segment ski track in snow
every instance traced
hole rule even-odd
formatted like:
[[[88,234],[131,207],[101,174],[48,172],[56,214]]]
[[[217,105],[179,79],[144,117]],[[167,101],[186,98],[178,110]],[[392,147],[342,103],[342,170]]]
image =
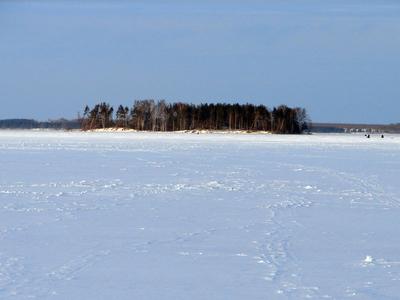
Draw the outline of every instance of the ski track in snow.
[[[393,177],[399,174],[400,136],[389,136],[384,140],[367,141],[359,135],[278,136],[260,135],[204,135],[141,133],[77,133],[14,131],[1,131],[0,136],[0,299],[136,299],[140,298],[155,299],[309,299],[395,299],[400,292],[400,242],[394,234],[399,228],[400,193]]]

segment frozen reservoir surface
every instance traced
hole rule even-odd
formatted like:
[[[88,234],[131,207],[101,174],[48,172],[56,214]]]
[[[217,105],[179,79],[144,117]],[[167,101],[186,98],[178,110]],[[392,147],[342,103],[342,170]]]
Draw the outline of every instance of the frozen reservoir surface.
[[[400,299],[400,136],[373,136],[369,140],[362,135],[319,135],[289,136],[253,134],[119,133],[102,133],[19,131],[0,131],[0,299],[318,299]]]

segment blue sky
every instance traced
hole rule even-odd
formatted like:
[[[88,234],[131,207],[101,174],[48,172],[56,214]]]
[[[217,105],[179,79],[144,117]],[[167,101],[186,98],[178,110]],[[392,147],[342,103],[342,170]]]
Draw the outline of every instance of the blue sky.
[[[224,0],[187,1],[94,1],[4,1],[0,2],[0,118],[24,117],[42,119],[74,116],[87,104],[91,105],[99,101],[129,105],[136,99],[150,98],[198,103],[208,101],[262,103],[270,107],[281,104],[306,107],[313,121],[387,123],[400,122],[400,2],[380,0],[315,1],[311,0],[228,1]]]

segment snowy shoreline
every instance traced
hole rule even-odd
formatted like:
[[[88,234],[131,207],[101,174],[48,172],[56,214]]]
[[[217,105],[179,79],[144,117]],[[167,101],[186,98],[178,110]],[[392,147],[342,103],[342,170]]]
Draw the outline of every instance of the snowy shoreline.
[[[236,135],[260,135],[283,136],[308,136],[312,135],[321,136],[364,136],[367,134],[364,132],[314,132],[298,134],[284,134],[274,133],[269,131],[265,131],[257,130],[259,131],[245,130],[193,130],[171,131],[150,131],[141,130],[118,128],[94,129],[90,130],[72,129],[64,129],[42,128],[23,129],[5,128],[0,128],[0,133],[3,132],[58,132],[81,133],[127,133],[150,134],[163,134],[167,135],[176,134],[213,134]],[[392,133],[369,133],[371,137],[381,137],[382,134],[386,137],[387,136],[400,136],[400,133],[394,133],[396,132]]]

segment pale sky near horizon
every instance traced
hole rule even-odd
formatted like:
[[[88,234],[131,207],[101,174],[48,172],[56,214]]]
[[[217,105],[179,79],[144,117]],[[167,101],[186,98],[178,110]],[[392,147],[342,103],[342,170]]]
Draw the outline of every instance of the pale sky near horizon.
[[[244,102],[261,103],[270,107],[281,104],[306,107],[314,122],[396,123],[400,122],[400,0],[334,0],[330,1],[314,0],[229,0],[119,1],[61,1],[4,1],[0,2],[0,118],[34,118],[42,120],[61,117],[74,118],[84,105],[104,101],[114,104],[131,105],[135,99],[165,99],[170,102],[181,101],[196,103],[205,102]]]

